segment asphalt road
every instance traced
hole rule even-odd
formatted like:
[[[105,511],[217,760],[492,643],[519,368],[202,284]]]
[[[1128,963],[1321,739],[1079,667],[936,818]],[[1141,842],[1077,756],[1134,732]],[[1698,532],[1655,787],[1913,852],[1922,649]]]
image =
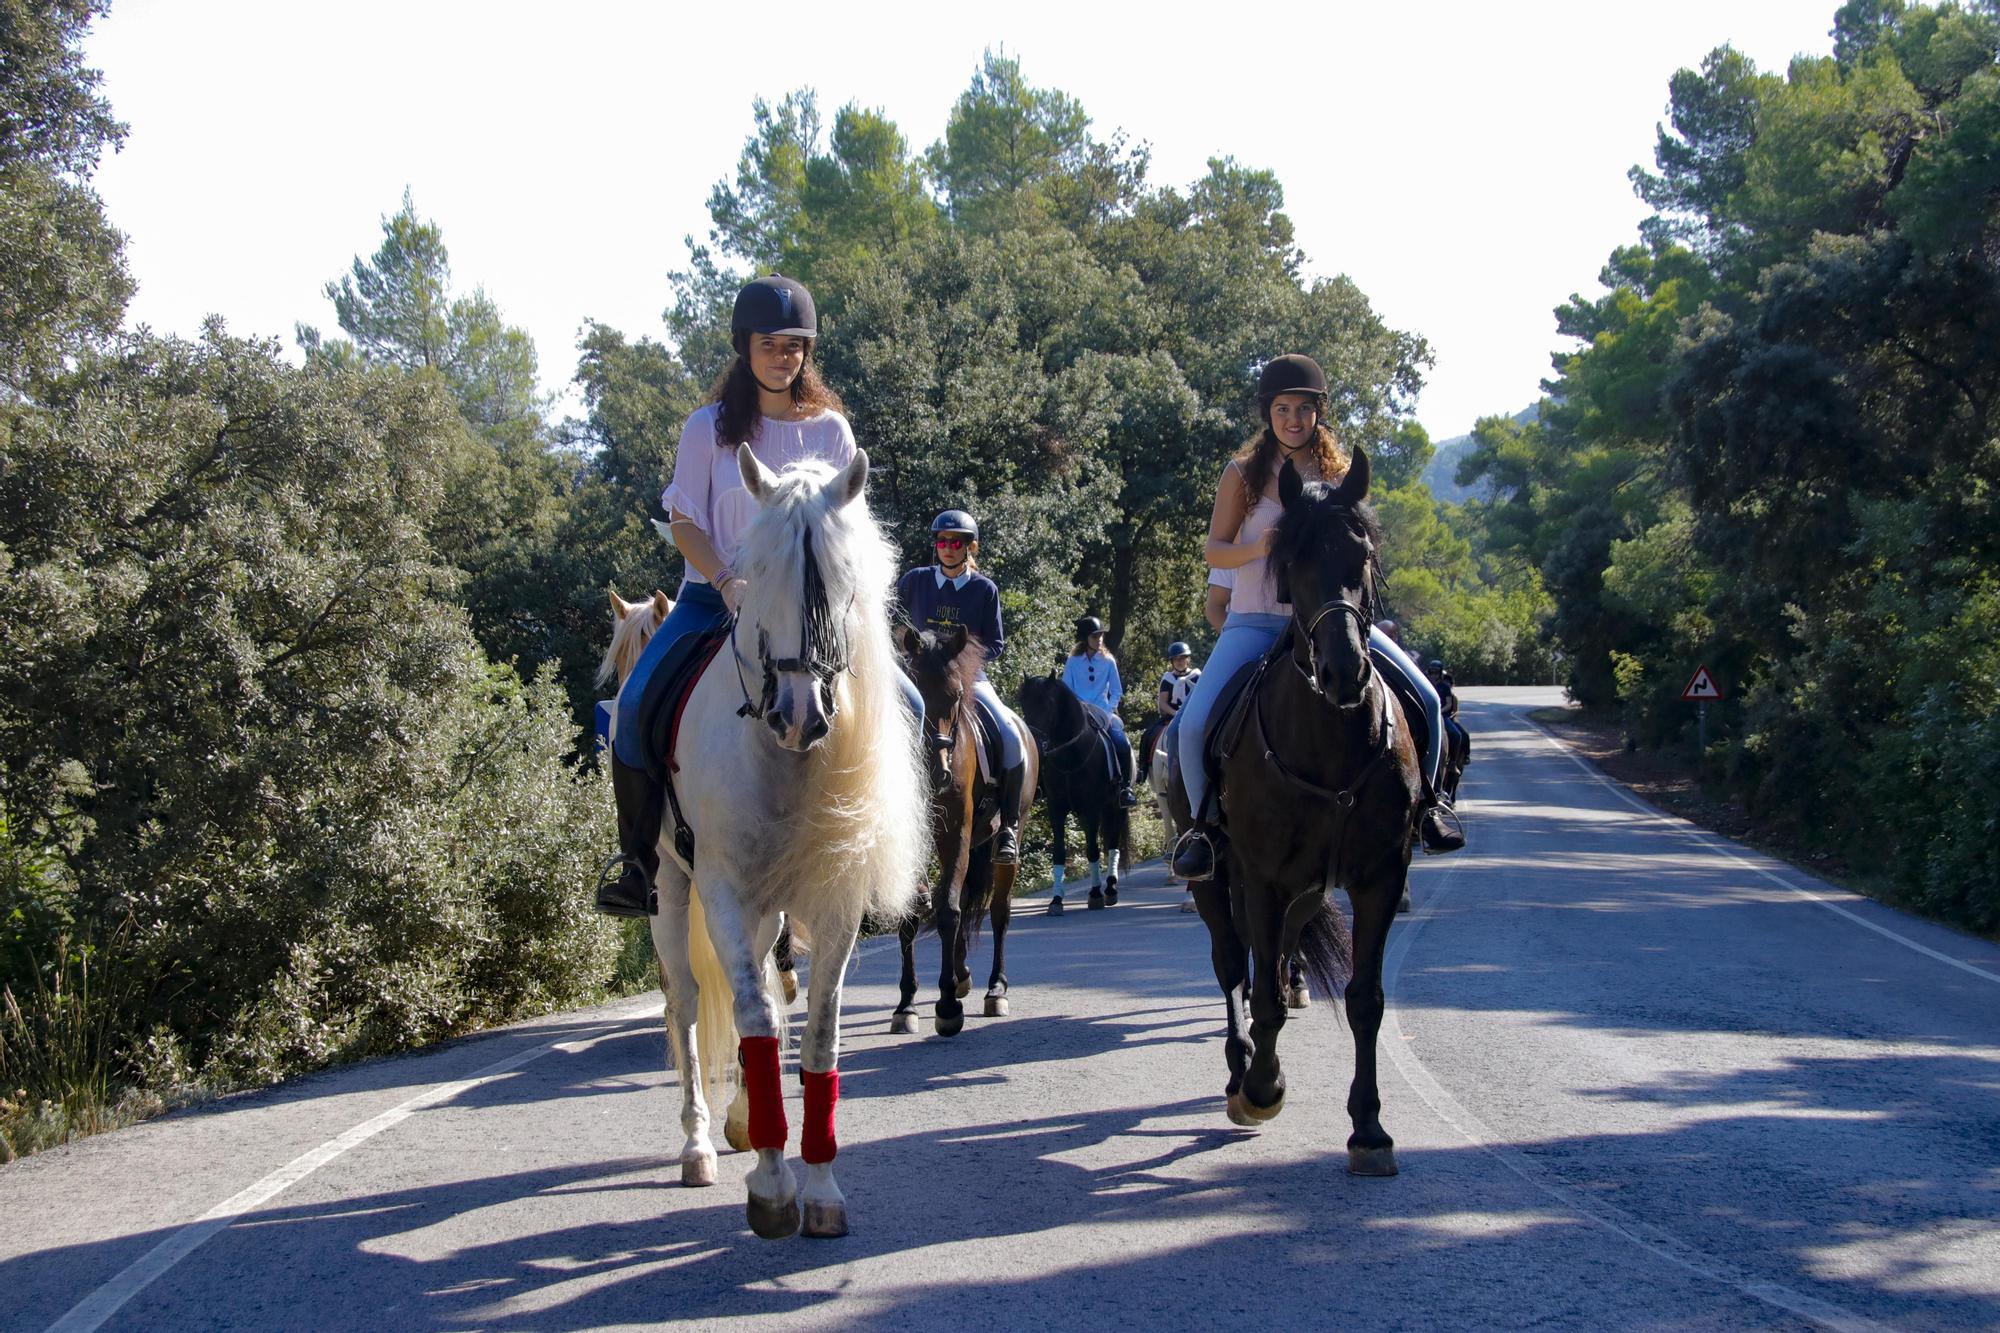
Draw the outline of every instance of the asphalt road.
[[[725,1155],[717,1188],[679,1187],[677,1110],[654,996],[515,1027],[419,1055],[345,1069],[86,1141],[0,1169],[0,1329],[562,1329],[695,1322],[734,1327],[1148,1328],[2000,1328],[2000,949],[1879,908],[1652,811],[1603,781],[1522,718],[1554,691],[1468,690],[1467,852],[1420,864],[1390,948],[1381,1096],[1404,1174],[1360,1180],[1343,1173],[1351,1039],[1332,1006],[1319,1002],[1284,1032],[1288,1109],[1259,1132],[1223,1119],[1220,1020],[1202,929],[1151,867],[1115,910],[1018,919],[1011,950],[1012,1016],[970,1019],[961,1037],[890,1038],[894,949],[865,949],[848,992],[838,1171],[853,1214],[849,1238],[760,1243],[743,1226],[744,1155]]]

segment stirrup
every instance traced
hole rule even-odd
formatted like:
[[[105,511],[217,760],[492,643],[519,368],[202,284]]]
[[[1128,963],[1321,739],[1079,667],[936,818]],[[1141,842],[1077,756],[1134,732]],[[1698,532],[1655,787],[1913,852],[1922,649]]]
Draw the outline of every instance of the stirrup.
[[[643,867],[622,852],[609,856],[601,869],[594,893],[596,911],[615,917],[648,918],[656,913],[656,890],[649,887],[643,897],[635,900],[617,891],[623,880],[626,868],[630,867],[643,875]]]
[[[1185,830],[1176,842],[1170,867],[1173,872],[1189,883],[1204,882],[1213,878],[1218,862],[1218,849],[1206,826],[1194,825]],[[1207,852],[1207,868],[1205,873],[1193,873],[1198,868],[1183,860],[1197,850],[1197,844]]]
[[[992,859],[992,865],[1019,865],[1019,850],[1017,830],[1003,825],[996,831]]]
[[[1462,849],[1466,844],[1466,836],[1462,821],[1451,804],[1443,799],[1439,799],[1421,817],[1419,827],[1419,840],[1426,855],[1441,855]],[[1435,847],[1425,831],[1433,815],[1438,815],[1441,836]]]

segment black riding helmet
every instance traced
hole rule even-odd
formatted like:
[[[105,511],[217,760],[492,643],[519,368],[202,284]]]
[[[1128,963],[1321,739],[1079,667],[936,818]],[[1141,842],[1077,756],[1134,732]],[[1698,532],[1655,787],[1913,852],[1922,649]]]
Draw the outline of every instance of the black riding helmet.
[[[1170,661],[1175,658],[1183,656],[1191,656],[1191,648],[1185,641],[1174,641],[1167,646],[1166,656]]]
[[[816,313],[812,297],[805,285],[776,273],[754,280],[743,287],[737,295],[732,316],[732,336],[741,349],[750,334],[800,337],[810,339],[817,337]]]
[[[1285,393],[1312,393],[1324,401],[1328,395],[1327,381],[1319,365],[1309,357],[1301,354],[1286,354],[1267,362],[1260,372],[1258,394],[1260,405],[1267,405],[1274,398]]]
[[[1101,620],[1093,616],[1079,617],[1075,623],[1076,634],[1079,639],[1086,639],[1089,635],[1106,632],[1106,626]]]
[[[977,541],[979,536],[978,525],[971,515],[965,511],[956,508],[940,512],[933,520],[930,529],[934,536],[941,533],[958,532],[966,534],[970,539]]]

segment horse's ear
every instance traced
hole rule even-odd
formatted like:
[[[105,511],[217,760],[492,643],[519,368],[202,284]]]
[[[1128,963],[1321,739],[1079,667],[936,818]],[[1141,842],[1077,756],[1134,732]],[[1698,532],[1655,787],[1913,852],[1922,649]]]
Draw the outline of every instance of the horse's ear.
[[[1302,478],[1290,460],[1285,460],[1278,478],[1280,502],[1288,508],[1303,495],[1304,485]]]
[[[955,629],[945,648],[945,654],[948,659],[956,659],[965,648],[967,643],[968,631],[966,625],[960,624]]]
[[[896,640],[906,656],[914,657],[922,645],[917,631],[910,625],[899,625],[896,630]]]
[[[1341,503],[1350,506],[1367,499],[1371,476],[1371,466],[1366,452],[1357,445],[1353,450],[1349,467],[1334,497]]]
[[[622,620],[628,612],[627,605],[613,587],[609,591],[609,600],[614,622]]]
[[[661,620],[664,621],[672,612],[674,605],[673,601],[660,590],[656,590],[652,598],[652,603]]]
[[[851,503],[861,495],[864,489],[869,467],[869,460],[865,451],[857,449],[855,457],[839,475],[829,485],[825,493],[836,508]]]
[[[746,443],[735,448],[745,489],[760,506],[765,503],[772,487],[775,483],[775,477],[757,458]]]

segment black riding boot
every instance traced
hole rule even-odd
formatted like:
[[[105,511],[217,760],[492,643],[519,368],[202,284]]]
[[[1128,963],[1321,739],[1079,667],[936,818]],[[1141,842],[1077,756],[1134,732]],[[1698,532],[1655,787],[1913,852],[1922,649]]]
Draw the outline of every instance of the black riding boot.
[[[614,879],[608,867],[596,888],[596,909],[613,916],[648,917],[656,911],[655,880],[658,869],[658,845],[666,791],[644,771],[628,767],[614,757],[611,761],[612,783],[617,809],[621,856],[614,864],[619,872]]]
[[[1420,835],[1424,849],[1429,854],[1442,854],[1461,849],[1467,844],[1463,831],[1447,824],[1446,817],[1451,811],[1450,804],[1430,788],[1430,783],[1425,783],[1426,806],[1420,822]]]
[[[1198,819],[1182,834],[1172,861],[1172,871],[1178,877],[1191,883],[1211,880],[1227,846],[1227,836],[1219,826]]]
[[[1138,803],[1136,790],[1135,756],[1129,738],[1122,741],[1121,746],[1123,757],[1122,782],[1118,794],[1121,805],[1127,809],[1135,808]]]
[[[1020,763],[1006,769],[1002,774],[999,794],[998,829],[996,834],[992,861],[996,865],[1019,865],[1018,827],[1022,789],[1025,777],[1025,763]]]

